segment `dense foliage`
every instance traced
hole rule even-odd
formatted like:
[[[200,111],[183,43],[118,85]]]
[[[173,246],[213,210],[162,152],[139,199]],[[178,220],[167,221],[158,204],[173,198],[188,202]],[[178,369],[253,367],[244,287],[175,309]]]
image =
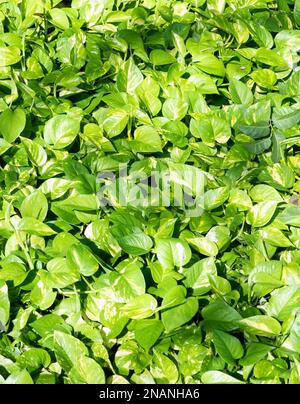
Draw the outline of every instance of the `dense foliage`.
[[[300,0],[234,0],[92,0],[0,0],[0,383],[300,383],[300,208],[298,202],[300,166]],[[179,205],[161,207],[109,204],[102,206],[98,195],[99,173],[119,171],[120,164],[127,164],[129,177],[167,167],[178,183],[192,170],[205,174],[203,213],[189,217]],[[197,184],[190,184],[190,196],[197,196]],[[150,186],[146,181],[139,184],[141,190]]]

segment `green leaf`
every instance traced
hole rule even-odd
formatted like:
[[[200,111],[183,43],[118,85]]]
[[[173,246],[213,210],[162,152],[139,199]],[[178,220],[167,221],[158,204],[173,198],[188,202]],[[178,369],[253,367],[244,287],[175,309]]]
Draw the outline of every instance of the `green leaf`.
[[[294,18],[296,22],[298,25],[299,27],[300,25],[300,4],[299,0],[295,0],[294,9]]]
[[[187,140],[186,137],[188,133],[188,130],[186,126],[183,122],[179,121],[168,121],[163,127],[163,133],[164,137],[168,139],[170,141],[175,145],[181,147],[185,146],[187,144]]]
[[[278,202],[276,201],[271,201],[273,200],[269,201],[260,202],[252,207],[249,211],[247,215],[247,223],[248,223],[254,227],[262,227],[266,225],[272,218],[276,210]]]
[[[269,183],[272,186],[279,190],[290,188],[293,186],[295,179],[294,173],[292,169],[286,165],[277,163],[279,164],[274,164],[266,169],[267,170],[262,170],[258,178],[263,182]]]
[[[49,145],[53,146],[54,149],[63,149],[71,144],[75,139],[79,132],[80,126],[80,120],[74,117],[66,115],[56,115],[46,122],[43,133],[45,142]]]
[[[186,114],[188,109],[188,105],[186,101],[181,98],[177,97],[175,98],[167,98],[162,107],[162,112],[163,116],[169,119],[174,121],[179,120],[179,121],[183,119],[184,118]]]
[[[252,78],[255,82],[257,84],[261,87],[265,88],[272,89],[275,84],[276,84],[277,80],[276,74],[271,70],[269,69],[259,69],[254,71],[251,75]]]
[[[173,287],[165,293],[163,298],[162,305],[160,309],[164,309],[164,310],[178,305],[184,303],[186,296],[186,290],[182,285],[178,285]]]
[[[84,343],[78,339],[72,336],[60,331],[54,331],[54,352],[58,362],[63,369],[69,371],[79,362],[81,358],[88,355],[88,350]]]
[[[63,288],[72,284],[80,279],[79,271],[75,265],[68,265],[69,263],[65,258],[57,257],[48,262],[47,269],[49,272],[46,277],[48,286],[54,288]]]
[[[214,242],[207,238],[201,236],[195,237],[192,233],[187,235],[188,236],[182,234],[182,238],[183,236],[193,248],[201,254],[207,256],[216,256],[218,253],[218,248],[216,244]]]
[[[125,128],[129,119],[128,114],[125,110],[119,109],[113,109],[108,112],[108,113],[106,118],[103,123],[103,127],[105,131],[108,135],[110,137],[118,136]]]
[[[32,305],[37,307],[41,309],[41,310],[45,310],[52,306],[56,298],[57,294],[57,293],[53,291],[46,279],[45,277],[40,276],[38,281],[32,289],[30,293],[30,300]]]
[[[104,372],[101,367],[94,359],[85,356],[81,356],[77,361],[73,368],[70,370],[69,375],[72,383],[79,384],[105,384],[105,376]]]
[[[3,327],[8,322],[10,313],[10,303],[8,295],[8,288],[6,284],[3,280],[0,280],[0,323],[1,323]]]
[[[269,301],[266,306],[266,311],[268,315],[274,317],[280,321],[283,321],[287,319],[289,315],[297,312],[300,301],[300,289],[299,285],[293,285],[291,286],[286,286],[276,290],[272,293]]]
[[[300,122],[300,112],[299,107],[298,105],[296,110],[294,106],[292,107],[294,108],[289,107],[285,107],[275,108],[274,111],[272,118],[274,124],[277,128],[282,129],[287,129],[291,128]]]
[[[208,349],[202,345],[198,345],[196,341],[195,343],[183,343],[182,347],[178,354],[178,360],[181,373],[185,376],[191,376],[196,374],[200,372],[204,363],[207,358],[208,353]]]
[[[21,59],[20,49],[16,46],[10,46],[4,47],[6,46],[0,46],[0,67],[3,67],[13,65],[19,62]]]
[[[137,373],[141,373],[148,365],[150,361],[150,356],[147,355],[142,348],[139,348],[135,341],[127,341],[122,344],[118,349],[116,353],[115,358],[116,365],[120,373],[124,375],[128,375],[131,369]]]
[[[295,315],[297,316],[293,319],[293,324],[289,330],[289,334],[287,338],[283,341],[282,347],[295,352],[299,353],[300,349],[299,329],[300,323],[299,319],[299,315]]]
[[[290,247],[293,245],[285,235],[278,229],[274,227],[268,226],[268,227],[260,230],[259,233],[263,240],[266,240],[269,244],[274,246],[277,247]]]
[[[46,152],[41,145],[36,142],[32,141],[29,139],[25,138],[21,138],[22,144],[23,144],[29,159],[32,163],[34,165],[41,167],[46,163],[47,159],[47,154]]]
[[[116,290],[121,297],[126,301],[128,301],[134,297],[144,294],[146,286],[144,277],[139,264],[132,262],[121,268],[117,268],[119,272],[118,276],[115,280],[114,283]]]
[[[219,276],[215,276],[209,275],[209,278],[212,289],[214,292],[222,296],[222,295],[226,295],[230,293],[231,291],[231,286],[230,282],[226,279]]]
[[[210,370],[202,374],[201,380],[203,384],[244,384],[244,382],[229,375],[223,372],[219,371]]]
[[[231,331],[238,328],[237,322],[242,319],[240,315],[236,310],[220,299],[216,299],[207,305],[202,311],[202,315],[205,321],[206,326],[210,328],[217,329],[224,331]]]
[[[219,59],[215,56],[212,54],[208,52],[203,52],[195,54],[194,55],[191,51],[194,61],[197,62],[197,66],[206,73],[217,76],[223,77],[225,74],[225,70],[224,65],[221,59]]]
[[[217,352],[226,362],[231,364],[235,364],[235,360],[239,359],[243,356],[244,352],[242,345],[239,340],[235,337],[229,334],[219,330],[213,330],[213,341],[215,348]]]
[[[242,82],[235,79],[231,79],[229,84],[229,88],[233,102],[239,104],[243,104],[245,105],[252,104],[253,100],[253,96],[251,90]]]
[[[204,208],[207,210],[211,210],[215,209],[223,204],[229,197],[229,189],[226,187],[220,187],[222,188],[212,189],[207,191],[204,196]]]
[[[20,210],[22,217],[32,217],[41,221],[45,220],[48,210],[48,205],[47,200],[45,196],[41,191],[38,190],[29,195],[23,200]]]
[[[249,25],[249,27],[253,36],[253,38],[257,44],[261,47],[268,48],[272,48],[273,44],[273,39],[271,34],[267,29],[266,27],[262,25],[252,21]]]
[[[203,142],[209,146],[214,146],[216,142],[221,144],[225,144],[230,139],[231,135],[231,129],[229,125],[225,120],[214,115],[209,117],[204,117],[198,121],[194,120],[191,120],[190,127],[191,132],[193,136],[202,138]]]
[[[9,109],[5,109],[0,116],[0,132],[6,141],[10,143],[14,142],[20,135],[23,131],[25,127],[26,123],[26,115],[23,109],[18,108],[13,111]],[[1,55],[0,57],[1,60]],[[0,53],[1,54],[1,50]]]
[[[157,302],[155,298],[152,296],[148,294],[145,294],[138,296],[133,299],[122,308],[122,313],[126,316],[132,319],[143,319],[149,317],[151,317],[155,311],[157,306]]]
[[[208,10],[214,13],[215,14],[222,14],[223,10],[224,12],[226,2],[224,1],[226,0],[207,0],[207,2]]]
[[[193,297],[188,297],[184,303],[178,306],[162,311],[162,321],[165,328],[167,332],[169,332],[176,328],[181,326],[189,321],[194,317],[198,310],[198,303],[197,299]]]
[[[255,342],[251,342],[247,350],[246,354],[239,362],[242,366],[246,366],[253,365],[265,357],[268,353],[274,349],[272,346],[260,343]]]
[[[280,30],[280,32],[276,35],[275,39],[275,43],[277,47],[282,49],[286,47],[288,47],[295,50],[299,48],[300,46],[300,30],[296,30],[284,29],[285,30]]]
[[[22,355],[17,360],[20,365],[25,368],[30,372],[33,372],[41,368],[46,368],[50,365],[51,361],[51,360],[50,356],[46,350],[38,348],[30,348],[30,349],[22,353]]]
[[[243,319],[239,321],[239,325],[249,333],[262,336],[275,336],[281,334],[281,326],[279,322],[273,318],[268,316],[260,315],[249,317]]]
[[[288,206],[290,207],[286,207],[282,212],[280,212],[278,216],[277,215],[278,220],[287,225],[291,225],[293,226],[300,227],[300,208],[296,206]]]
[[[137,232],[135,233],[134,233],[122,236],[116,236],[116,238],[121,248],[127,253],[135,256],[139,255],[143,255],[150,251],[153,245],[151,238],[144,233],[142,232]]]
[[[272,143],[271,138],[266,138],[268,139],[264,139],[256,141],[243,144],[244,147],[251,153],[256,154],[260,154],[269,149],[270,148]]]
[[[246,192],[242,190],[234,189],[232,191],[231,189],[230,195],[229,202],[240,210],[245,211],[252,207],[252,203],[250,198]]]
[[[56,234],[56,232],[50,227],[46,224],[39,220],[34,218],[35,217],[23,217],[18,224],[18,230],[26,232],[30,234],[36,235],[39,236],[50,236]]]
[[[52,21],[52,23],[63,30],[67,30],[69,27],[69,20],[68,20],[66,12],[64,10],[57,8],[53,8],[49,11]]]
[[[184,283],[186,287],[193,289],[193,293],[197,295],[201,295],[207,293],[211,288],[209,280],[209,274],[213,275],[217,275],[217,272],[214,260],[213,258],[206,258],[197,262],[189,268],[184,268],[183,273],[185,276]]]
[[[27,275],[25,267],[21,263],[15,262],[4,262],[6,263],[2,263],[2,267],[0,273],[0,279],[4,280],[5,282],[9,281],[13,281],[14,286],[18,286],[19,285],[26,279]]]
[[[300,71],[296,71],[291,74],[291,76],[285,81],[279,84],[279,90],[280,94],[283,94],[287,96],[293,97],[297,96],[298,93],[299,95],[300,83]]]
[[[144,125],[137,128],[134,133],[134,141],[131,142],[133,150],[136,152],[147,153],[159,152],[162,151],[162,143],[159,135],[153,127]]]
[[[155,379],[159,384],[164,383],[173,384],[177,382],[179,374],[176,366],[172,360],[166,356],[159,352],[157,352],[154,357],[154,361],[150,369],[152,374]]]
[[[117,83],[120,90],[126,92],[130,94],[133,94],[136,88],[140,85],[143,80],[143,76],[141,72],[137,66],[135,64],[133,58],[129,58],[125,63],[124,65],[124,69],[118,74],[117,79]]]
[[[171,64],[177,61],[176,60],[170,53],[160,49],[156,49],[150,52],[150,60],[152,64],[158,66]]]
[[[164,328],[160,320],[152,319],[148,319],[150,320],[143,320],[138,322],[134,329],[135,337],[138,343],[147,351],[154,345],[162,333],[164,329]]]
[[[97,260],[87,247],[81,244],[74,244],[67,250],[67,264],[72,268],[76,268],[82,275],[86,276],[90,276],[97,272],[99,265]]]
[[[24,369],[22,370],[16,371],[11,374],[5,381],[5,384],[34,384],[32,379],[29,373]]]
[[[254,139],[257,139],[268,136],[270,132],[269,122],[258,122],[249,125],[239,124],[238,127],[241,131]]]
[[[70,330],[70,326],[68,326],[65,322],[63,318],[55,314],[47,314],[32,322],[30,325],[33,329],[39,336],[44,337],[52,334],[54,330],[62,331],[63,332],[68,333]]]
[[[272,187],[264,184],[260,184],[255,186],[250,190],[249,194],[252,200],[258,203],[266,201],[273,201],[282,202],[282,198],[279,193]]]
[[[139,86],[136,90],[143,103],[144,103],[146,107],[153,116],[157,115],[161,109],[162,104],[158,97],[160,92],[160,87],[156,81],[151,77],[147,76],[144,80]]]
[[[282,56],[278,55],[274,50],[267,49],[265,48],[261,48],[257,50],[255,57],[256,61],[263,63],[267,65],[277,67],[281,69],[285,69],[289,68],[287,63]]]
[[[163,238],[157,240],[155,248],[158,260],[162,266],[173,270],[174,266],[181,267],[185,265],[190,261],[191,257],[191,251],[186,241],[184,240],[172,238]]]
[[[278,261],[269,261],[262,263],[258,264],[254,267],[250,273],[248,278],[249,284],[254,284],[253,291],[256,295],[260,297],[265,295],[271,292],[282,285],[281,279],[282,275],[282,263]]]
[[[230,232],[228,228],[224,226],[216,226],[212,228],[209,231],[206,236],[209,240],[214,242],[217,246],[219,250],[226,246],[230,241]]]

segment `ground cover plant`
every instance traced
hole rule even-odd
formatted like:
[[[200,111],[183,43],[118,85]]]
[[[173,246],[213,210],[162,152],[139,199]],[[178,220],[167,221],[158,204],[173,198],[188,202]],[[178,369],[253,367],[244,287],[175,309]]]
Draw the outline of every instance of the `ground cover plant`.
[[[72,0],[0,0],[0,383],[67,383],[175,383],[223,383],[227,384],[300,383],[300,208],[298,204],[300,164],[300,0],[183,0]],[[195,212],[175,202],[162,204],[149,203],[149,189],[155,188],[152,180],[153,172],[168,173],[174,183],[184,188],[184,200],[198,201],[201,209]],[[120,167],[126,168],[126,178],[134,183],[123,204],[111,190],[120,174]],[[146,193],[148,204],[138,204]],[[158,197],[167,195],[163,188]]]

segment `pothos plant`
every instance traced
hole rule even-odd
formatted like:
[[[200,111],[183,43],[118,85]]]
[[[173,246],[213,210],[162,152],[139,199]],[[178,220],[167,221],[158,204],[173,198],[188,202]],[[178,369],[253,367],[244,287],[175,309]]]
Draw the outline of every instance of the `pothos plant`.
[[[300,0],[138,0],[72,0],[0,0],[0,358],[0,383],[138,383],[223,383],[300,383],[300,208],[298,204],[300,164]],[[198,190],[198,181],[189,183],[192,197],[203,193],[201,214],[190,216],[177,204],[161,206],[109,203],[104,206],[99,197],[99,173],[117,173],[121,165],[127,165],[129,178],[143,172],[149,180],[153,170],[169,170],[179,184],[194,170],[201,172],[204,180],[202,190]],[[151,184],[141,181],[140,188],[147,189]]]

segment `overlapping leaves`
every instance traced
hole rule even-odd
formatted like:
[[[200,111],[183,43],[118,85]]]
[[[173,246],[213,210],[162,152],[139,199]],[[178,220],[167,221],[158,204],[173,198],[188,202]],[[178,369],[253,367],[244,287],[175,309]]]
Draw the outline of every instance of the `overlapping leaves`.
[[[299,179],[300,1],[234,0],[204,0],[80,1],[40,0],[20,2],[10,1],[0,3],[0,249],[0,383],[284,383],[299,383],[300,232]],[[195,217],[187,217],[182,209],[172,205],[156,209],[133,205],[136,195],[129,195],[130,206],[122,207],[112,201],[103,208],[97,195],[99,187],[98,174],[117,171],[122,164],[128,164],[131,178],[142,172],[149,178],[153,169],[168,167],[177,182],[196,169],[205,173],[203,212]],[[188,184],[192,196],[199,192],[199,184]]]

